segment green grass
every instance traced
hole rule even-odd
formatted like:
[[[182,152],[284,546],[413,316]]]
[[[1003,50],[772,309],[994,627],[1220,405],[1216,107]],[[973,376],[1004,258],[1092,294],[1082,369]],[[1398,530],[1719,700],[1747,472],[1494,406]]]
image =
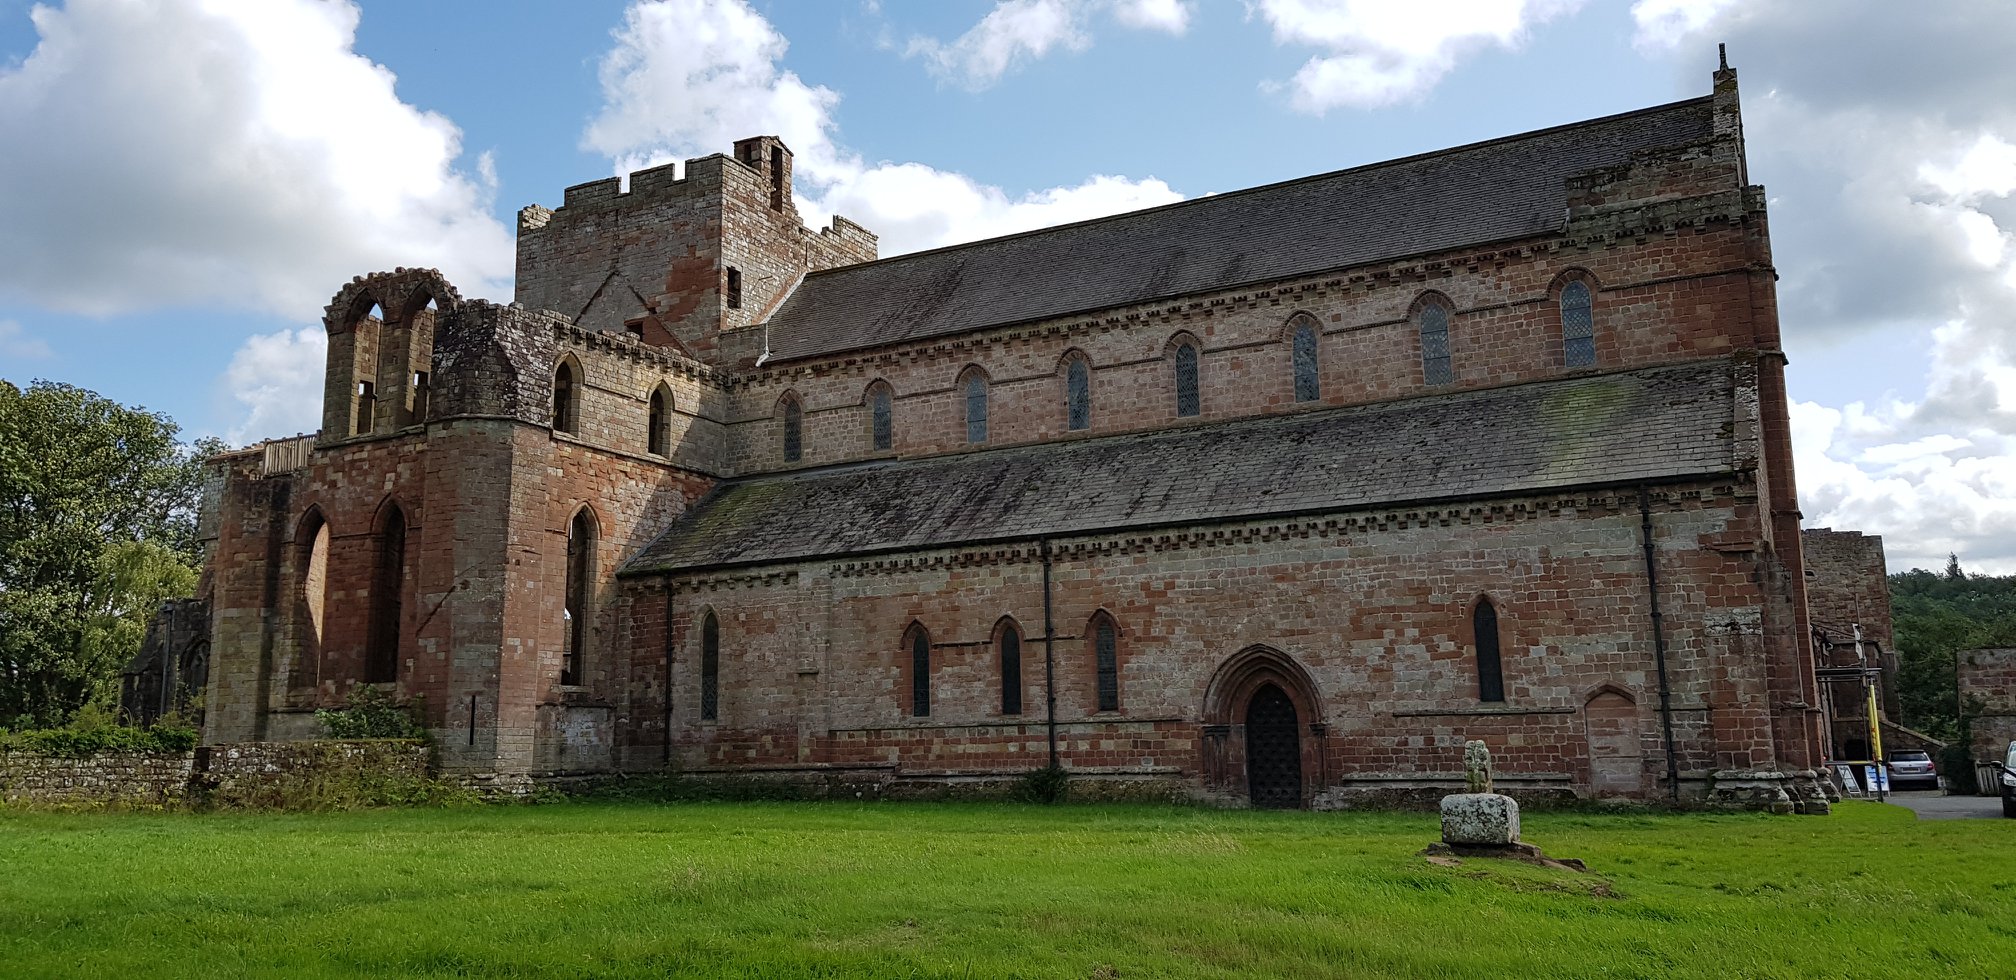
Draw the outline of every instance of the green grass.
[[[368,973],[415,976],[560,977],[663,975],[750,977],[1613,977],[2008,976],[2016,963],[2016,821],[1915,822],[1901,809],[1849,802],[1829,816],[1528,814],[1525,837],[1556,855],[1587,860],[1589,876],[1485,860],[1439,868],[1416,855],[1437,833],[1433,815],[1227,812],[1143,807],[723,803],[670,805],[592,804],[304,815],[0,813],[0,976],[314,977]]]

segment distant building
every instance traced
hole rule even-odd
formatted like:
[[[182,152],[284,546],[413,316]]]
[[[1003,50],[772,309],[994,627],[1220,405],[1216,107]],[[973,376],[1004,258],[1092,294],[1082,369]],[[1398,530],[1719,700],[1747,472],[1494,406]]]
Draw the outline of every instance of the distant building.
[[[1720,71],[1709,97],[1093,221],[877,261],[875,235],[841,218],[816,233],[800,225],[785,145],[761,136],[722,154],[569,188],[561,207],[520,212],[516,304],[468,300],[430,269],[358,277],[325,310],[330,346],[321,432],[222,460],[207,517],[213,630],[206,737],[211,742],[311,737],[314,711],[367,684],[422,700],[446,771],[508,785],[610,771],[760,774],[912,791],[1004,781],[1056,758],[1090,791],[1171,795],[1254,805],[1334,807],[1436,794],[1461,784],[1464,739],[1490,743],[1502,789],[1545,796],[1696,798],[1823,810],[1824,713],[1814,669],[1764,190],[1747,182],[1735,72]]]

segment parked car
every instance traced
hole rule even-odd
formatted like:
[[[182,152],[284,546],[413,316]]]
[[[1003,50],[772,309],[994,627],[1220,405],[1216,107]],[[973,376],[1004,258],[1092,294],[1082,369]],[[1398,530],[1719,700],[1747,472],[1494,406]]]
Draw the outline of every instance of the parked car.
[[[2004,818],[2016,818],[2016,741],[2011,741],[2008,746],[2006,758],[1999,768],[1999,777]]]
[[[1894,790],[1915,788],[1936,789],[1938,785],[1936,768],[1929,754],[1921,750],[1897,750],[1887,754],[1890,787]]]

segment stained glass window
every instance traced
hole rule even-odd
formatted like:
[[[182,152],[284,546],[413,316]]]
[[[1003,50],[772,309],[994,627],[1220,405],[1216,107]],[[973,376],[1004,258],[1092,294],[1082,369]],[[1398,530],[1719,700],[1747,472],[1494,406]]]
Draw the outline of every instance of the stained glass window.
[[[871,396],[872,430],[873,447],[877,450],[889,450],[893,444],[893,397],[887,388],[878,387]]]
[[[1195,345],[1186,342],[1176,347],[1175,358],[1176,411],[1177,417],[1194,417],[1201,413],[1199,389],[1199,355]]]
[[[966,407],[967,441],[972,444],[986,443],[988,436],[988,399],[987,380],[977,373],[970,376],[966,384]]]
[[[1090,423],[1089,364],[1083,357],[1075,357],[1069,363],[1067,369],[1067,404],[1068,428],[1073,431],[1087,429]]]
[[[1449,339],[1449,315],[1447,310],[1439,304],[1430,304],[1423,307],[1419,314],[1419,322],[1424,382],[1429,385],[1441,385],[1453,382],[1453,367]]]
[[[718,621],[711,611],[705,615],[702,624],[701,681],[700,710],[702,721],[716,721],[719,716],[719,667],[720,641]]]
[[[1497,616],[1493,606],[1487,599],[1479,602],[1473,616],[1473,628],[1476,652],[1479,698],[1480,702],[1504,702],[1504,698]]]
[[[1317,332],[1314,327],[1306,323],[1296,326],[1293,336],[1293,369],[1295,399],[1300,402],[1320,399],[1320,384],[1318,368]]]
[[[1093,623],[1096,679],[1097,711],[1119,711],[1117,656],[1117,632],[1111,620],[1102,615]]]
[[[1001,678],[1001,713],[1006,714],[1020,714],[1022,710],[1021,640],[1020,632],[1013,624],[1009,624],[1002,631],[999,642],[999,651]]]
[[[1580,281],[1571,281],[1561,291],[1560,308],[1562,327],[1564,366],[1579,367],[1593,366],[1596,360],[1594,343],[1592,297],[1588,287]]]

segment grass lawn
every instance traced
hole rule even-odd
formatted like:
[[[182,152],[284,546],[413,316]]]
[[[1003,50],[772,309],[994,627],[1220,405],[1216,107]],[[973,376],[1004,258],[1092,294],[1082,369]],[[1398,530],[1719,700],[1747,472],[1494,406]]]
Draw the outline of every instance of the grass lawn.
[[[1906,810],[1847,802],[1832,816],[1527,814],[1525,837],[1557,856],[1587,860],[1588,876],[1496,861],[1434,867],[1416,853],[1438,833],[1434,815],[1236,812],[1142,807],[776,804],[586,804],[305,815],[0,813],[0,976],[303,977],[373,973],[411,976],[574,977],[634,975],[876,977],[2004,977],[2016,974],[2016,821],[1915,822]]]

